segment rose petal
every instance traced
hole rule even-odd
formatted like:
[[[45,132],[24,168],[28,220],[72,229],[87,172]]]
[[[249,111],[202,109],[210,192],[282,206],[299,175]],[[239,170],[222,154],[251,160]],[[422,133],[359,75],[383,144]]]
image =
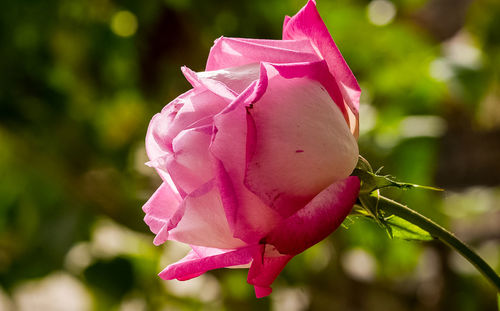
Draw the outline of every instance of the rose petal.
[[[280,254],[271,246],[267,244],[264,248],[263,244],[258,252],[254,252],[254,257],[248,273],[247,282],[250,284],[254,285],[255,293],[257,298],[261,298],[269,295],[272,291],[270,286],[285,266],[294,256]]]
[[[202,88],[202,87],[206,88],[215,94],[225,99],[230,102],[236,98],[237,94],[223,83],[220,82],[214,79],[204,79],[198,76],[198,74],[185,66],[181,68],[184,75],[193,87],[198,88]]]
[[[186,280],[190,278],[195,277],[209,270],[217,269],[221,268],[248,264],[252,260],[252,256],[254,252],[253,247],[245,247],[234,250],[226,250],[222,251],[217,249],[203,248],[198,248],[189,252],[188,255],[176,263],[170,265],[159,274],[160,277],[166,280],[178,279],[179,280]]]
[[[222,69],[211,71],[207,71],[195,73],[186,67],[182,68],[184,74],[193,86],[203,86],[218,95],[228,100],[232,101],[254,81],[259,79],[260,63],[251,63],[242,66]]]
[[[178,134],[173,141],[173,149],[174,153],[167,160],[163,167],[175,181],[178,188],[182,189],[186,193],[190,193],[213,178],[214,174],[213,162],[212,157],[208,150],[211,140],[213,126],[209,126],[199,127],[185,130]]]
[[[262,40],[221,37],[215,41],[214,45],[211,49],[207,62],[206,70],[209,71],[222,69],[232,67],[236,67],[248,64],[263,62],[280,63],[307,62],[320,60],[307,38],[300,40]]]
[[[359,109],[359,99],[361,90],[355,78],[334,42],[328,30],[320,16],[316,8],[316,4],[314,0],[309,0],[305,7],[300,10],[296,15],[291,18],[285,18],[283,33],[283,40],[291,40],[309,39],[316,48],[318,52],[327,62],[332,74],[338,82],[347,104],[357,118]]]
[[[326,90],[337,106],[342,112],[348,124],[350,122],[346,107],[340,90],[335,79],[329,71],[327,63],[323,60],[320,61],[304,63],[282,64],[266,64],[267,68],[271,67],[275,70],[283,77],[287,79],[298,78],[307,78],[318,81]]]
[[[206,120],[222,110],[227,105],[227,101],[210,91],[203,88],[197,88],[189,91],[181,95],[166,106],[161,113],[155,115],[151,120],[146,138],[146,149],[150,160],[154,160],[167,154],[173,152],[172,145],[173,139],[182,131],[188,128],[193,127],[200,126],[200,120]]]
[[[286,79],[277,74],[269,73],[275,68],[269,67],[268,87],[262,97],[248,111],[251,118],[249,129],[255,128],[255,133],[248,136],[250,141],[254,137],[254,142],[248,142],[250,148],[254,149],[253,155],[247,158],[247,168],[245,178],[245,185],[268,205],[285,217],[289,216],[309,202],[315,195],[334,182],[346,178],[352,171],[357,163],[358,153],[357,144],[346,123],[340,110],[333,102],[327,91],[317,82],[306,78],[296,79]]]
[[[349,213],[356,201],[360,185],[359,178],[355,176],[351,176],[343,180],[334,183],[320,193],[304,207],[278,225],[265,239],[266,243],[274,245],[280,253],[293,255],[298,254],[322,240],[335,231]]]
[[[160,186],[148,201],[143,205],[143,210],[146,214],[144,221],[149,226],[151,231],[156,234],[160,231],[161,227],[168,223],[169,219],[175,212],[181,203],[181,199],[178,193],[172,189],[172,186],[165,182]]]
[[[169,134],[171,124],[180,110],[188,99],[194,95],[195,91],[193,90],[189,90],[179,96],[164,107],[160,113],[155,114],[149,124],[146,139],[146,150],[150,159],[152,160],[162,156],[166,153],[172,151],[171,142],[172,137]]]
[[[261,201],[257,196],[249,191],[243,184],[246,159],[247,114],[246,108],[256,97],[259,92],[259,87],[255,82],[246,90],[226,109],[214,117],[214,122],[217,132],[209,149],[217,160],[216,171],[216,178],[228,220],[235,236],[249,243],[256,243],[261,238],[266,235],[281,218]]]
[[[212,180],[188,195],[167,223],[161,230],[154,242],[157,245],[163,243],[168,239],[194,245],[225,249],[238,248],[246,244],[233,236],[226,219],[219,192]]]

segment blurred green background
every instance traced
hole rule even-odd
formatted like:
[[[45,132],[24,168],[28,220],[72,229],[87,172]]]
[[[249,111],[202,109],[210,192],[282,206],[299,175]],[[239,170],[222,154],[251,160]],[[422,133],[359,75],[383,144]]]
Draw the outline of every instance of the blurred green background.
[[[170,242],[160,248],[152,245],[153,236],[142,221],[141,206],[161,182],[153,170],[145,166],[144,138],[150,117],[176,96],[190,88],[179,69],[182,64],[201,72],[214,39],[220,35],[280,39],[283,15],[294,15],[307,0],[151,0],[147,1],[115,0],[8,0],[1,3],[0,22],[0,310],[336,310],[496,310],[495,290],[466,262],[439,243],[414,243],[389,239],[377,225],[358,219],[351,219],[331,237],[292,260],[275,283],[271,298],[255,300],[252,287],[246,283],[246,270],[226,269],[211,272],[187,282],[163,281],[156,276],[162,268],[185,255],[186,247]],[[319,11],[362,87],[360,150],[376,166],[404,181],[445,187],[444,194],[417,190],[387,194],[440,222],[474,247],[499,272],[500,265],[500,1],[496,0],[318,0]]]

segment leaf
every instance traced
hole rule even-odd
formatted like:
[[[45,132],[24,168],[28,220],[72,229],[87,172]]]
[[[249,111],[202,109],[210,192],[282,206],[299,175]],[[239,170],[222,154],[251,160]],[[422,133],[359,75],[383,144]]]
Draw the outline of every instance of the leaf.
[[[366,159],[360,156],[358,163],[353,173],[361,179],[361,189],[358,197],[360,205],[356,205],[351,214],[354,215],[367,217],[378,223],[381,227],[385,229],[391,238],[398,238],[406,240],[421,241],[428,241],[434,239],[429,233],[418,226],[400,217],[393,215],[388,215],[379,209],[379,197],[380,193],[379,189],[390,187],[396,187],[402,189],[421,188],[440,191],[443,190],[437,188],[424,186],[408,183],[398,182],[388,175],[379,175],[380,169],[374,173],[372,168]]]
[[[396,238],[415,241],[428,241],[434,239],[431,234],[412,223],[400,217],[393,215],[387,215],[379,209],[379,205],[378,192],[374,192],[369,195],[364,194],[359,196],[360,203],[364,212],[361,212],[361,208],[356,208],[356,214],[367,217],[378,223],[381,227],[385,229],[391,238]]]
[[[388,230],[389,235],[393,238],[397,238],[406,240],[411,241],[429,241],[435,239],[428,232],[402,218],[393,215],[385,219],[386,227]]]

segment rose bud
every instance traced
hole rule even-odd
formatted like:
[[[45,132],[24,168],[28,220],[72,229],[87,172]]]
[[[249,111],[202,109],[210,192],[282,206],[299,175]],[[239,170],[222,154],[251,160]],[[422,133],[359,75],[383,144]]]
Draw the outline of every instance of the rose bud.
[[[249,268],[247,281],[254,286],[257,298],[271,294],[271,284],[291,258],[325,238],[337,228],[349,213],[358,195],[359,179],[351,174],[358,160],[357,133],[360,88],[317,12],[315,2],[311,0],[295,16],[285,18],[283,40],[264,40],[221,37],[217,39],[209,54],[205,72],[196,73],[185,67],[181,70],[193,88],[175,99],[151,120],[146,139],[146,146],[151,166],[157,169],[164,182],[144,206],[145,221],[156,236],[153,242],[158,246],[169,239],[188,244],[193,248],[183,259],[169,266],[158,275],[164,279],[186,280],[200,275],[209,270],[226,267]]]

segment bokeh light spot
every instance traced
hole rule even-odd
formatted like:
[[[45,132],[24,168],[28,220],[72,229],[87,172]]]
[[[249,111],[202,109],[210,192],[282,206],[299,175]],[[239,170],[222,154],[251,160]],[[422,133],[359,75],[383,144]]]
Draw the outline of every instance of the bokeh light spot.
[[[391,2],[387,0],[374,0],[369,3],[367,7],[367,16],[370,22],[375,25],[379,26],[383,26],[388,24],[392,22],[396,14],[396,9],[395,5]]]
[[[430,76],[438,81],[447,81],[454,77],[455,73],[453,68],[449,61],[443,58],[438,58],[430,63],[429,72]]]
[[[137,19],[135,15],[129,11],[122,10],[114,14],[111,20],[111,28],[113,32],[119,36],[124,37],[128,37],[134,35],[136,32],[138,27],[138,23]]]

